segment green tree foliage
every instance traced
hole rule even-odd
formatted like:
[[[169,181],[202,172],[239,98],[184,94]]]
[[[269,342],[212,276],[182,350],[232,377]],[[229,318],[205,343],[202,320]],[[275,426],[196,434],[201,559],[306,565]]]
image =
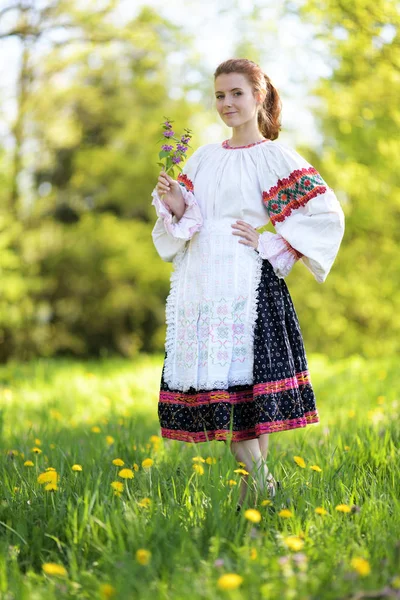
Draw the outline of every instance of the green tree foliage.
[[[83,356],[117,352],[129,356],[140,350],[162,350],[164,341],[164,304],[169,285],[170,266],[160,260],[151,242],[151,231],[156,215],[149,196],[159,174],[157,164],[162,115],[169,115],[178,131],[190,126],[194,133],[192,147],[201,144],[199,128],[215,117],[203,109],[209,100],[211,76],[190,49],[190,36],[146,6],[131,21],[120,24],[113,17],[118,0],[84,4],[58,0],[50,3],[11,3],[0,11],[0,39],[17,38],[21,45],[21,63],[16,92],[17,117],[10,127],[14,143],[11,151],[0,153],[0,277],[0,362],[15,357],[69,353]],[[314,28],[316,40],[323,39],[331,75],[321,81],[313,92],[321,101],[316,113],[324,141],[321,152],[298,147],[336,192],[346,214],[346,231],[337,259],[324,285],[318,284],[303,265],[297,264],[287,279],[299,317],[308,350],[340,357],[355,353],[380,357],[397,351],[400,325],[398,230],[400,206],[398,157],[400,141],[397,134],[400,117],[398,102],[400,83],[399,18],[395,3],[387,0],[343,2],[307,0],[300,10],[288,3],[287,7]],[[260,47],[252,44],[251,30],[243,23],[241,41],[235,56],[246,55],[265,65]],[[175,53],[187,53],[179,74],[170,67],[170,57]],[[208,101],[197,105],[184,97],[192,86]],[[256,8],[253,17],[257,21],[254,31],[265,29]],[[11,25],[2,28],[2,17],[15,15]],[[178,83],[182,90],[181,98],[169,92]],[[30,194],[20,183],[30,178]]]
[[[333,75],[320,81],[315,92],[322,102],[317,114],[325,139],[322,154],[311,158],[337,193],[346,214],[346,231],[336,263],[324,286],[323,293],[318,295],[313,289],[305,295],[302,283],[297,281],[295,294],[303,308],[309,308],[309,316],[302,310],[303,320],[313,349],[313,334],[321,327],[324,334],[320,347],[333,355],[360,352],[370,357],[398,352],[400,335],[400,255],[398,251],[400,239],[400,174],[398,164],[400,141],[398,131],[400,120],[400,16],[395,2],[387,0],[357,0],[350,2],[327,0],[309,0],[303,7],[302,16],[315,24],[316,36],[326,42]]]
[[[187,126],[196,106],[186,101],[168,98],[168,54],[189,41],[187,36],[152,10],[144,7],[134,20],[117,27],[111,24],[109,12],[83,10],[75,3],[58,2],[45,15],[35,13],[35,5],[30,5],[7,34],[21,38],[30,57],[23,62],[23,102],[19,96],[16,122],[12,128],[16,151],[3,161],[9,175],[1,192],[0,244],[3,251],[0,303],[1,361],[11,357],[30,358],[36,354],[47,355],[68,353],[83,356],[117,352],[129,356],[141,349],[148,351],[163,348],[165,328],[164,304],[168,289],[170,267],[160,260],[152,244],[151,231],[156,216],[150,194],[158,175],[157,162],[162,115],[166,110],[180,127]],[[33,41],[50,29],[56,29],[63,22],[63,41],[53,44],[51,51],[42,56]],[[31,174],[31,199],[27,198],[15,183],[21,173]],[[112,9],[116,2],[107,4]]]

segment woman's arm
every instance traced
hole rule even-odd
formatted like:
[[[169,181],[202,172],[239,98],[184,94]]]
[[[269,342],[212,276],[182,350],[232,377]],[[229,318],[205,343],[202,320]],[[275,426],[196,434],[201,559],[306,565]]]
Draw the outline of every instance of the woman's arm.
[[[262,191],[262,200],[267,209],[271,222],[275,227],[277,234],[263,235],[263,252],[265,256],[274,255],[274,245],[281,244],[281,255],[286,254],[287,262],[292,252],[292,261],[296,258],[301,260],[319,283],[324,282],[335,260],[344,234],[345,227],[343,210],[333,191],[322,178],[315,168],[293,149],[275,141],[273,144],[265,144],[264,154],[265,162],[260,162],[260,180]],[[282,241],[277,236],[278,234],[288,245],[285,251]]]
[[[199,148],[187,161],[182,171],[178,176],[176,182],[170,184],[171,193],[167,194],[161,199],[157,189],[164,191],[163,186],[156,185],[152,193],[152,202],[158,218],[152,232],[153,242],[159,255],[164,261],[172,262],[175,256],[201,227],[203,223],[202,213],[194,192],[193,178],[198,166],[201,153]],[[167,203],[163,201],[164,198],[170,202],[177,214],[174,213]],[[184,202],[179,202],[181,198]],[[177,215],[182,215],[178,219]]]

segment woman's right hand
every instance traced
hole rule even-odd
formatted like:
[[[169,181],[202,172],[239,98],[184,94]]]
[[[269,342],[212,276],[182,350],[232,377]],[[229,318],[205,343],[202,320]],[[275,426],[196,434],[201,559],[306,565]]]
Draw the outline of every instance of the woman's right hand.
[[[185,203],[180,184],[169,176],[165,171],[161,171],[157,181],[156,190],[161,200],[172,212],[177,218],[179,220],[185,211]]]

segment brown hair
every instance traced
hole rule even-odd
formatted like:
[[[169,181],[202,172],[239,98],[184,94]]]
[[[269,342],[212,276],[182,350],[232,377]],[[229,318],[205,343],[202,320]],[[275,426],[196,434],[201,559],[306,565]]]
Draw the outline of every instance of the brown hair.
[[[278,138],[281,127],[281,113],[282,105],[280,97],[277,90],[272,84],[269,78],[256,63],[248,59],[230,59],[223,62],[219,65],[214,73],[214,81],[220,74],[227,74],[235,72],[245,75],[249,83],[253,89],[253,94],[263,90],[267,91],[265,99],[258,112],[258,126],[262,134],[265,138],[273,140]]]

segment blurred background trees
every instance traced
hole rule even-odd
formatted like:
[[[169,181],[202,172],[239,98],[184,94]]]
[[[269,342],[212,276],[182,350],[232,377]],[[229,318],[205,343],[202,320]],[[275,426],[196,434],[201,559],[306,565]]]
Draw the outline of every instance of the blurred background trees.
[[[164,302],[169,288],[170,264],[161,262],[152,245],[151,231],[156,217],[150,195],[159,174],[157,165],[161,123],[167,114],[179,130],[189,126],[194,132],[192,147],[205,143],[203,126],[216,124],[217,116],[211,105],[212,72],[200,61],[189,34],[149,5],[141,7],[134,19],[121,19],[118,0],[80,4],[75,1],[36,2],[8,2],[0,11],[1,61],[5,61],[8,40],[18,40],[21,56],[15,92],[15,115],[1,114],[7,129],[0,152],[0,361],[55,355],[98,356],[117,353],[132,357],[137,351],[163,351],[165,328]],[[356,353],[373,357],[395,352],[398,348],[400,313],[398,230],[400,205],[397,131],[400,118],[398,103],[400,82],[399,17],[394,3],[381,0],[346,3],[311,0],[299,7],[289,2],[283,8],[312,30],[314,42],[323,41],[323,58],[330,67],[329,76],[318,81],[311,94],[316,101],[313,110],[322,139],[321,152],[299,143],[295,147],[317,168],[337,193],[346,215],[346,231],[339,254],[327,281],[321,287],[303,265],[297,264],[287,279],[300,320],[307,350],[341,357]],[[268,73],[267,49],[249,34],[269,27],[256,5],[240,19],[242,31],[234,56],[246,56],[258,61]],[[173,58],[183,54],[178,73]],[[178,78],[181,94],[171,93]],[[232,1],[232,10],[241,11]]]

